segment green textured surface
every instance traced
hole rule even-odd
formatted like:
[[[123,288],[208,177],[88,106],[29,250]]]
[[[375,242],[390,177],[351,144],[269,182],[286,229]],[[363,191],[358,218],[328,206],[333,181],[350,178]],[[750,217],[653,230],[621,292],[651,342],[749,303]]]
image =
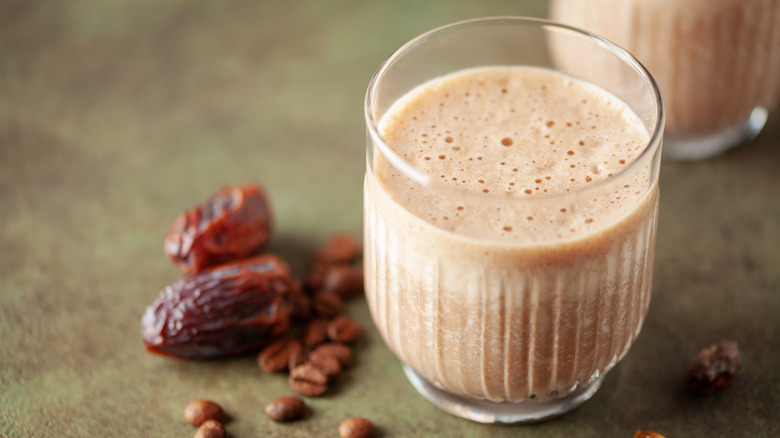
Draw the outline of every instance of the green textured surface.
[[[177,361],[146,354],[139,336],[140,315],[162,287],[181,275],[162,254],[162,240],[173,217],[227,182],[259,181],[270,190],[278,224],[272,249],[289,258],[298,275],[313,249],[337,229],[361,235],[365,135],[361,103],[370,75],[391,51],[425,30],[460,19],[499,14],[545,15],[545,1],[421,2],[100,1],[36,2],[6,0],[0,4],[0,437],[89,436],[191,436],[195,431],[180,416],[185,403],[196,397],[220,402],[233,418],[227,425],[230,436],[337,436],[338,423],[351,415],[372,418],[385,436],[632,437],[636,429],[652,429],[671,437],[780,436],[780,325],[777,314],[780,307],[780,115],[776,111],[759,139],[716,159],[696,164],[664,163],[653,302],[644,329],[627,357],[610,373],[594,398],[564,417],[538,425],[503,427],[481,425],[446,415],[417,395],[372,326],[364,300],[352,301],[347,312],[363,324],[367,332],[357,347],[358,363],[326,397],[309,400],[313,414],[302,423],[275,425],[261,412],[267,400],[290,393],[284,376],[261,373],[252,357],[210,362]],[[720,338],[735,338],[744,350],[743,368],[733,386],[705,398],[691,396],[683,378],[689,361],[699,348]]]

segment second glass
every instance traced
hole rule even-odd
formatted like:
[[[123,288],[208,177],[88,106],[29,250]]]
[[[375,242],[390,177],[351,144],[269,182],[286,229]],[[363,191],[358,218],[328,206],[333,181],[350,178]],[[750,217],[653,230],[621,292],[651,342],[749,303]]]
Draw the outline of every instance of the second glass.
[[[698,160],[712,157],[755,137],[765,125],[769,112],[780,99],[780,0],[694,0],[678,1],[656,0],[551,0],[550,15],[553,20],[584,28],[603,36],[628,49],[649,69],[658,82],[664,97],[667,111],[664,151],[665,158],[680,160]]]

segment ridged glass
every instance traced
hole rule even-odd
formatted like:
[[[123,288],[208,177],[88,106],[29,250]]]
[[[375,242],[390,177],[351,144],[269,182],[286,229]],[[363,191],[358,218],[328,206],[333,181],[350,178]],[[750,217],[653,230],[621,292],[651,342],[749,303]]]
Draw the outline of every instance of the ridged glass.
[[[631,51],[654,75],[664,96],[667,114],[664,153],[667,158],[684,159],[698,159],[710,157],[757,135],[766,122],[768,113],[780,100],[780,1],[774,0],[552,0],[549,13],[554,20],[582,27],[610,39]]]
[[[658,176],[664,111],[656,85],[645,69],[627,53],[603,39],[575,29],[542,20],[500,17],[459,22],[420,36],[397,51],[380,67],[370,84],[366,100],[367,142],[367,168],[364,191],[364,255],[366,296],[374,322],[387,345],[396,354],[412,384],[425,397],[448,412],[476,421],[510,423],[538,421],[566,413],[592,396],[606,373],[621,359],[639,334],[650,301],[658,205]],[[528,198],[467,194],[437,183],[397,155],[383,142],[377,125],[391,104],[415,86],[448,72],[481,65],[527,65],[553,69],[600,86],[626,102],[644,123],[651,138],[637,160],[618,174],[591,187],[564,194]],[[562,205],[573,206],[613,191],[628,181],[639,182],[639,197],[609,219],[572,237],[558,238],[494,240],[442,229],[385,189],[372,170],[379,160],[391,163],[416,189],[444,202],[463,202],[489,207],[535,211],[557,211]],[[607,79],[594,76],[587,62],[571,66],[561,59],[571,47],[588,48],[594,62],[609,58],[618,74]]]

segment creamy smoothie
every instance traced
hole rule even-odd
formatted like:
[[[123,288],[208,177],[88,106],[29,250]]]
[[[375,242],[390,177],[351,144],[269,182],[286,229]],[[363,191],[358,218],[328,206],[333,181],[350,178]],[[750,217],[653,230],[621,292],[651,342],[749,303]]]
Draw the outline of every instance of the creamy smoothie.
[[[623,102],[600,88],[553,71],[537,68],[495,66],[460,71],[426,82],[395,102],[379,121],[379,132],[387,150],[371,156],[365,182],[365,256],[366,294],[372,316],[383,338],[400,360],[433,385],[453,394],[499,403],[560,397],[599,378],[623,356],[639,332],[649,304],[658,202],[657,176],[643,154],[650,138],[644,124]]]
[[[651,71],[662,91],[667,112],[666,127],[667,140],[681,140],[733,133],[740,140],[740,131],[756,107],[771,109],[780,97],[780,0],[551,0],[550,15],[553,20],[584,28],[603,36],[628,49]],[[665,147],[665,153],[674,151]]]

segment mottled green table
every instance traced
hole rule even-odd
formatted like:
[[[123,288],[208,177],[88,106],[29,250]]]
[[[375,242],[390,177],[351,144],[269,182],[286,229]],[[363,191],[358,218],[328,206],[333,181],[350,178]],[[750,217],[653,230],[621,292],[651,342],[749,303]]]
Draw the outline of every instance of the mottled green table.
[[[326,397],[310,400],[312,415],[300,424],[274,425],[261,413],[266,401],[289,392],[284,376],[261,373],[251,356],[216,362],[179,361],[146,354],[140,339],[139,320],[145,306],[180,273],[162,254],[162,240],[173,217],[226,182],[260,181],[270,190],[278,224],[272,249],[288,258],[299,275],[312,251],[336,229],[361,234],[364,155],[363,96],[369,77],[388,53],[424,30],[460,19],[501,14],[545,15],[544,1],[422,2],[272,1],[4,1],[0,4],[0,436],[18,438],[60,436],[190,437],[195,430],[181,419],[182,408],[193,397],[219,400],[233,418],[226,426],[231,436],[337,436],[338,422],[353,415],[372,418],[387,438],[412,436],[631,437],[638,428],[652,429],[672,437],[777,437],[780,433],[780,225],[780,113],[772,114],[769,127],[755,141],[714,160],[693,164],[663,163],[662,194],[653,300],[644,329],[628,356],[609,375],[593,399],[563,418],[532,426],[499,427],[476,424],[443,413],[416,394],[373,327],[363,299],[352,301],[347,311],[367,328],[357,347],[358,363]],[[690,359],[701,346],[722,338],[737,339],[744,352],[743,368],[733,386],[703,399],[689,394],[683,377]]]

